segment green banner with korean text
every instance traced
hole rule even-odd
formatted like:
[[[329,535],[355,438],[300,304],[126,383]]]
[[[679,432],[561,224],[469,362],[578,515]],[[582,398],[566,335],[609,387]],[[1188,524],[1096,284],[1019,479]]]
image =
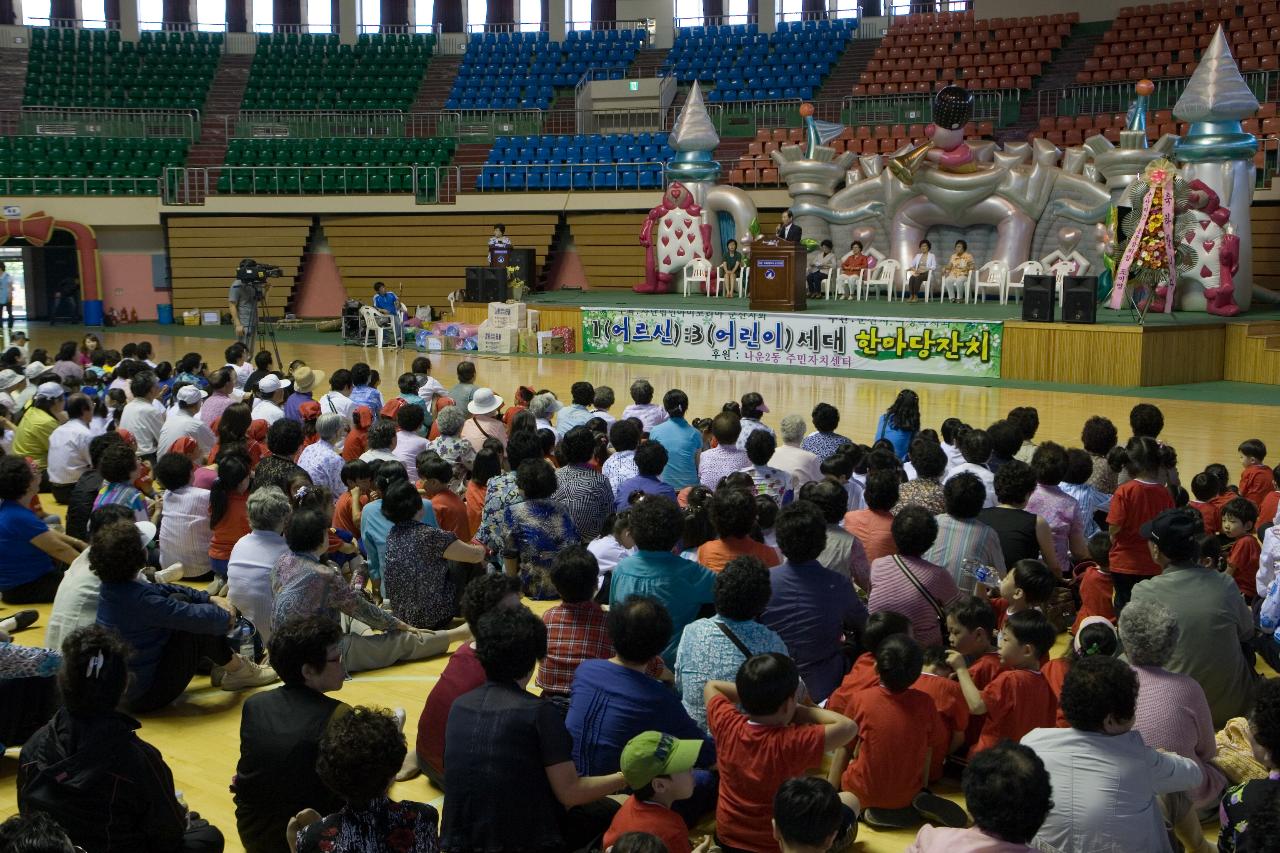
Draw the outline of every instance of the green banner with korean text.
[[[856,370],[974,378],[999,378],[1003,323],[971,320],[943,320],[904,318],[880,318],[708,310],[583,307],[582,311],[582,352],[712,363]]]

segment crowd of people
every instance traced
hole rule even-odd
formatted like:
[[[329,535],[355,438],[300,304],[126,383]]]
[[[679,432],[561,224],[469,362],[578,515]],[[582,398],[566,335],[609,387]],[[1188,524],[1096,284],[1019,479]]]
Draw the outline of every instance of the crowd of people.
[[[217,368],[195,353],[157,364],[146,341],[107,351],[92,334],[50,353],[17,345],[0,355],[0,598],[7,604],[52,603],[43,647],[9,641],[37,621],[34,609],[0,616],[0,744],[19,746],[18,815],[0,826],[0,838],[40,850],[221,851],[225,835],[181,801],[163,755],[140,736],[138,717],[175,703],[198,676],[224,692],[261,688],[243,703],[234,796],[237,834],[246,851],[819,851],[849,848],[860,828],[919,830],[910,851],[1212,851],[1203,824],[1218,823],[1218,851],[1274,850],[1280,806],[1280,682],[1259,676],[1256,659],[1280,664],[1280,478],[1259,438],[1241,441],[1239,474],[1215,463],[1184,483],[1158,407],[1135,405],[1125,441],[1111,420],[1088,417],[1076,448],[1038,439],[1038,412],[1022,406],[985,428],[950,418],[927,428],[915,392],[901,391],[866,444],[839,433],[840,411],[825,401],[767,425],[768,404],[753,390],[709,418],[691,418],[688,395],[637,378],[619,412],[614,389],[576,381],[565,404],[551,391],[518,386],[509,404],[465,361],[447,388],[424,356],[386,387],[367,363],[326,372],[232,344]],[[348,674],[449,654],[423,703],[414,744],[404,737],[405,712],[349,705],[336,698]],[[443,807],[389,799],[390,784],[423,774],[444,792]],[[964,806],[937,793],[947,776],[963,785]]]

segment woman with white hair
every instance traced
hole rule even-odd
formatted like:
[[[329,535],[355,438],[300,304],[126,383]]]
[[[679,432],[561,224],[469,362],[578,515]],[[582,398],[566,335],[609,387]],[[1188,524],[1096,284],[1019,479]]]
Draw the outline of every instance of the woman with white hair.
[[[291,514],[291,504],[283,491],[276,486],[265,486],[253,492],[248,498],[247,511],[251,532],[237,541],[232,550],[228,562],[228,600],[257,627],[264,644],[270,642],[272,631],[273,597],[271,583],[271,571],[278,558],[289,551],[283,534]]]
[[[435,451],[442,459],[453,466],[453,474],[449,488],[457,494],[465,490],[465,484],[474,461],[477,450],[472,443],[461,435],[462,430],[468,419],[466,414],[459,406],[447,406],[440,410],[436,417],[436,425],[439,429],[439,437],[428,442],[427,449]]]
[[[1182,632],[1172,611],[1160,603],[1140,601],[1132,603],[1121,612],[1119,630],[1126,657],[1138,676],[1139,687],[1134,726],[1147,746],[1194,760],[1203,772],[1202,784],[1188,791],[1165,795],[1162,804],[1180,839],[1189,851],[1214,849],[1205,841],[1197,812],[1217,805],[1227,780],[1212,762],[1216,755],[1215,735],[1209,704],[1199,683],[1189,676],[1171,672],[1164,668],[1172,656]]]
[[[348,489],[341,478],[341,471],[345,463],[338,449],[342,444],[347,431],[345,418],[335,413],[325,413],[316,420],[316,429],[319,440],[307,446],[298,457],[297,463],[311,478],[314,485],[326,487],[336,504],[337,497]]]
[[[537,429],[547,429],[555,431],[550,419],[563,407],[553,393],[547,391],[534,396],[529,405],[528,410],[535,416]]]
[[[801,447],[807,426],[805,418],[798,415],[788,415],[782,419],[779,429],[780,442],[768,464],[772,467],[790,473],[792,477],[792,489],[798,492],[799,488],[808,483],[824,479],[820,469],[821,461],[815,454]]]

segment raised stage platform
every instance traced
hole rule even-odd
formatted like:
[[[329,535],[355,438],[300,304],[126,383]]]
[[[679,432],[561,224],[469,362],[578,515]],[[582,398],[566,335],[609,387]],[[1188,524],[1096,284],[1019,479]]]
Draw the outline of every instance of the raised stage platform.
[[[1018,304],[813,300],[806,311],[792,314],[750,313],[747,300],[670,294],[653,296],[614,291],[563,290],[529,295],[528,305],[539,311],[540,329],[573,328],[579,351],[657,360],[748,363],[849,370],[851,374],[906,373],[924,377],[962,376],[974,380],[1011,380],[1120,387],[1145,387],[1225,380],[1280,384],[1280,311],[1270,307],[1228,320],[1201,314],[1149,315],[1145,326],[1137,325],[1131,313],[1100,308],[1096,325],[1023,322]],[[464,303],[458,307],[457,320],[477,324],[487,318],[486,305]]]

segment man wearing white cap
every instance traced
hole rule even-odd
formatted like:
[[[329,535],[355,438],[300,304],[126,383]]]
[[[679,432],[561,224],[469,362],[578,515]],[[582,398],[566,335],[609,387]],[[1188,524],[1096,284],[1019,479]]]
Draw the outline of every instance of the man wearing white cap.
[[[506,428],[502,420],[495,416],[497,412],[502,406],[504,401],[489,388],[483,387],[476,389],[466,407],[470,416],[461,429],[461,437],[469,441],[477,453],[482,449],[484,442],[489,438],[497,439],[505,446],[508,437]]]
[[[215,442],[215,436],[212,430],[198,415],[207,392],[192,384],[186,384],[179,389],[175,398],[176,405],[169,410],[157,442],[157,457],[169,453],[174,443],[185,437],[190,437],[196,442],[202,455],[208,456]]]
[[[67,421],[54,429],[49,440],[48,463],[48,473],[53,499],[62,504],[68,504],[74,487],[81,475],[93,468],[89,452],[89,444],[94,436],[89,425],[93,417],[94,403],[84,394],[73,394],[66,403]]]
[[[17,411],[21,411],[30,400],[34,398],[38,384],[37,378],[48,370],[43,363],[36,361],[25,366],[23,370],[27,385],[19,391],[14,391],[14,397],[17,407]]]
[[[268,426],[285,417],[285,413],[282,407],[285,396],[285,392],[291,385],[290,380],[280,378],[272,374],[268,374],[260,379],[258,385],[257,398],[253,406],[252,413],[253,419],[260,419],[266,421]]]

